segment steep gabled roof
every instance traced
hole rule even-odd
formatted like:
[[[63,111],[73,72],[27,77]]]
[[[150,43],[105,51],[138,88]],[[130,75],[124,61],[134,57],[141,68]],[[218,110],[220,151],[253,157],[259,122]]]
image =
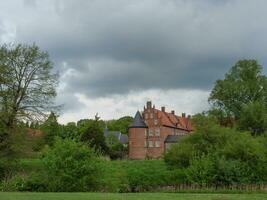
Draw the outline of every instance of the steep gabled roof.
[[[146,128],[148,127],[145,122],[139,111],[137,111],[137,112],[133,120],[133,121],[129,126],[129,128]]]
[[[155,109],[159,119],[161,119],[162,125],[179,129],[182,129],[188,131],[192,131],[193,129],[191,121],[191,119],[187,117],[179,116],[176,115],[172,113],[163,112],[163,111],[156,109]]]

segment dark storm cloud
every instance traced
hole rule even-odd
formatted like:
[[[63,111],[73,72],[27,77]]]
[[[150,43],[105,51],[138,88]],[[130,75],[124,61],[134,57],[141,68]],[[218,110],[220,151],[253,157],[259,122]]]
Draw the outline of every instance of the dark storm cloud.
[[[194,89],[209,90],[216,79],[221,78],[226,71],[239,59],[246,58],[257,58],[261,64],[267,64],[265,53],[267,49],[267,26],[265,9],[267,5],[267,1],[261,0],[252,1],[246,0],[221,1],[203,0],[199,1],[187,0],[166,1],[160,0],[111,0],[107,1],[101,0],[79,1],[75,0],[63,1],[37,1],[31,0],[24,3],[28,14],[23,15],[24,7],[19,7],[17,14],[25,18],[17,20],[16,40],[20,42],[36,43],[49,52],[54,61],[57,68],[63,75],[72,68],[72,74],[67,74],[62,80],[65,86],[63,90],[65,94],[82,93],[92,97],[106,96],[112,94],[124,94],[132,90],[159,89]],[[63,68],[63,62],[67,63]]]

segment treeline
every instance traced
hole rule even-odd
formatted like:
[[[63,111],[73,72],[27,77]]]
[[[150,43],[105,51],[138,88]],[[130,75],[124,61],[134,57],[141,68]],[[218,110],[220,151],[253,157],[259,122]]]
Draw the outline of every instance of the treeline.
[[[113,155],[117,147],[118,152],[119,149],[123,150],[123,146],[117,138],[109,138],[104,136],[104,131],[118,131],[123,134],[127,134],[128,130],[128,124],[132,121],[132,117],[125,116],[117,120],[109,120],[107,121],[101,120],[96,114],[95,119],[82,119],[77,122],[70,122],[65,125],[58,123],[56,114],[52,112],[48,117],[43,123],[33,122],[30,124],[27,122],[22,124],[25,128],[29,128],[35,130],[39,130],[41,134],[37,143],[36,146],[38,146],[38,151],[42,149],[46,145],[53,146],[56,137],[63,139],[70,139],[79,142],[83,142],[94,148],[105,155]],[[112,139],[113,143],[111,143],[107,140]],[[114,156],[111,158],[120,158]],[[124,149],[125,152],[128,149]]]
[[[222,186],[227,185],[258,184],[267,183],[267,83],[267,77],[262,74],[262,67],[254,60],[241,60],[235,64],[225,76],[224,80],[218,80],[211,92],[209,100],[212,106],[209,111],[198,114],[193,117],[195,128],[194,132],[181,140],[178,144],[173,146],[164,157],[166,162],[170,167],[179,171],[182,182],[192,184]]]

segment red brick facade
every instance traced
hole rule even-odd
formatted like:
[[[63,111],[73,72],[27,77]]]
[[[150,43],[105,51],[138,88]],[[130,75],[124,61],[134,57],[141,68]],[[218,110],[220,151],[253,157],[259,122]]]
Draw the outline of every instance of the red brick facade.
[[[180,116],[175,115],[174,110],[170,113],[166,112],[164,106],[159,110],[152,106],[151,102],[147,102],[147,104],[142,113],[137,113],[134,120],[136,120],[139,122],[133,122],[133,124],[129,126],[129,159],[160,158],[164,152],[170,145],[170,144],[166,139],[168,135],[175,135],[177,136],[184,135],[192,131],[192,127],[191,123],[190,116],[186,116],[184,113]]]

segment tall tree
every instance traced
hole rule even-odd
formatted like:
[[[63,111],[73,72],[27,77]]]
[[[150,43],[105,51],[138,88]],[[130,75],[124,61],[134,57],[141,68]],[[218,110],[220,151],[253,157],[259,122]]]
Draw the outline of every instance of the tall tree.
[[[48,53],[40,50],[39,47],[34,44],[32,46],[19,44],[17,45],[4,45],[0,47],[0,107],[1,121],[6,127],[11,128],[15,125],[17,120],[38,120],[47,115],[47,111],[54,110],[53,100],[56,95],[56,88],[58,81],[58,75],[52,72],[53,65],[49,58]]]
[[[267,77],[262,74],[262,67],[258,64],[256,60],[240,60],[235,64],[225,76],[224,80],[217,80],[216,84],[211,93],[209,99],[215,109],[220,111],[224,114],[221,116],[226,116],[235,120],[240,118],[240,114],[243,107],[248,104],[252,102],[262,102],[267,107]]]
[[[57,121],[57,115],[56,117],[55,113],[51,112],[48,118],[41,126],[41,130],[43,131],[44,135],[44,137],[45,143],[50,145],[51,147],[53,144],[56,136],[60,136],[60,133],[62,129],[58,122]]]

